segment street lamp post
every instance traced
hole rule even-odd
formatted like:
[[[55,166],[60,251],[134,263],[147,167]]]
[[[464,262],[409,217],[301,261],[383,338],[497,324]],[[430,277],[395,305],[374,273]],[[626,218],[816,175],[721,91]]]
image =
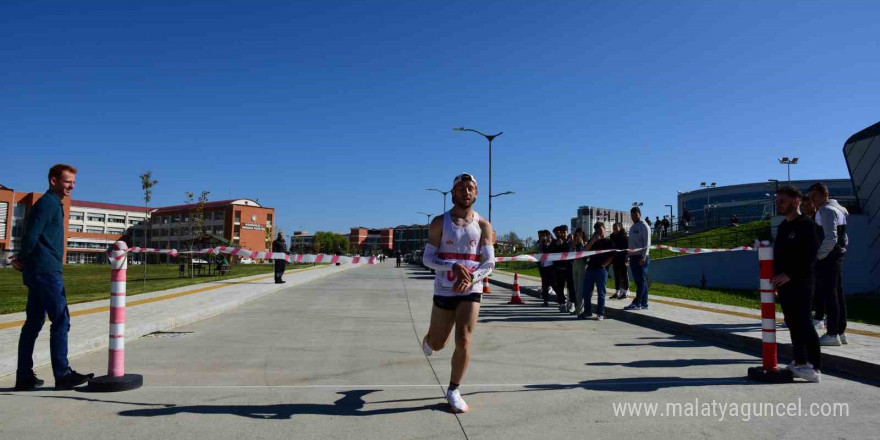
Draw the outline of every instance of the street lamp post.
[[[419,211],[418,214],[425,215],[427,219],[426,220],[427,224],[430,225],[430,219],[433,214],[431,214]],[[420,247],[423,247],[423,239],[424,235],[423,233],[423,229],[420,225]]]
[[[771,197],[771,204],[772,208],[771,217],[776,215],[776,205],[775,198],[776,190],[778,190],[779,184],[779,180],[777,179],[768,179],[768,182],[773,182],[774,184],[774,190],[773,197]]]
[[[788,177],[788,181],[789,185],[791,185],[791,181],[790,166],[798,163],[798,159],[797,157],[791,158],[785,157],[783,157],[778,159],[779,163],[781,164],[785,164],[787,165]]]
[[[704,215],[705,225],[705,229],[708,230],[709,228],[709,213],[710,205],[709,192],[710,188],[716,188],[716,182],[711,182],[708,186],[706,182],[701,182],[700,185],[701,187],[706,188],[706,197],[707,195],[706,209]]]
[[[496,137],[500,136],[503,132],[499,132],[494,135],[488,135],[476,130],[463,127],[452,128],[455,131],[468,131],[476,133],[484,137],[488,140],[489,146],[489,195],[490,193],[489,202],[489,213],[488,217],[490,224],[492,220],[492,199],[491,195],[492,191],[492,142]]]
[[[442,194],[444,198],[443,201],[443,211],[445,214],[446,210],[446,196],[452,191],[442,191],[438,189],[434,188],[425,188],[425,190],[438,192]]]

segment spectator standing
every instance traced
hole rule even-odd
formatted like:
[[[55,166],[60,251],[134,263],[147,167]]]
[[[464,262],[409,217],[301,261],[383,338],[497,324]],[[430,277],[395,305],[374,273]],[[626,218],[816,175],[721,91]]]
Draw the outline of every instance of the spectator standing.
[[[831,346],[839,346],[847,343],[845,333],[847,325],[847,317],[845,299],[842,289],[841,270],[848,243],[846,228],[848,211],[835,200],[829,198],[829,192],[827,186],[823,183],[816,183],[809,188],[809,196],[816,209],[815,220],[816,224],[820,226],[823,233],[822,241],[817,253],[815,294],[821,299],[827,313],[826,334],[819,339],[820,345]]]
[[[624,308],[626,310],[645,310],[649,309],[648,300],[648,287],[647,278],[650,258],[648,249],[651,245],[651,231],[648,219],[642,220],[641,215],[640,207],[633,207],[631,210],[631,218],[634,224],[630,227],[628,246],[629,250],[629,263],[636,286],[636,297],[632,303]]]
[[[571,260],[553,261],[554,273],[554,289],[556,293],[559,306],[559,311],[563,313],[572,313],[574,310],[574,285]],[[553,241],[552,250],[553,253],[571,252],[574,248],[572,236],[568,233],[568,227],[564,225],[560,225],[553,229],[557,239]],[[567,287],[568,296],[566,298],[565,289]]]
[[[689,228],[692,221],[692,217],[689,211],[685,209],[684,212],[683,216],[685,233],[689,233]]]
[[[274,259],[275,284],[281,284],[286,282],[282,278],[287,264],[286,260],[282,259]],[[287,247],[281,232],[279,232],[276,239],[272,244],[272,253],[286,253]]]
[[[615,294],[611,298],[621,299],[625,299],[628,293],[629,285],[627,266],[627,252],[616,252],[613,265],[615,284]],[[622,250],[628,249],[628,237],[620,221],[613,224],[613,231],[610,237],[615,246],[615,249]]]
[[[821,356],[819,338],[815,328],[811,322],[811,298],[814,288],[814,268],[820,240],[813,222],[799,211],[802,194],[797,188],[786,186],[776,190],[776,196],[778,213],[786,217],[778,227],[776,240],[774,244],[774,275],[770,281],[776,289],[786,325],[790,331],[794,361],[789,368],[795,376],[814,382],[820,382],[821,378],[820,370]]]
[[[579,318],[585,319],[591,316],[591,302],[594,285],[597,292],[597,300],[596,319],[600,321],[604,321],[607,277],[607,267],[614,261],[614,253],[610,252],[591,256],[587,264],[584,279],[584,285],[582,290],[584,298],[585,312],[578,315]],[[614,244],[610,239],[605,236],[605,227],[603,222],[597,222],[594,226],[594,234],[586,245],[586,250],[591,251],[597,251],[614,249]]]
[[[825,331],[825,326],[824,320],[825,316],[825,308],[823,299],[818,294],[818,292],[814,292],[812,303],[814,315],[813,313],[812,323],[817,330],[818,331]],[[801,213],[812,220],[815,220],[816,209],[809,197],[809,194],[805,194],[801,200]],[[820,226],[816,224],[816,228],[820,231],[818,233],[820,238],[824,237]]]
[[[553,263],[548,261],[538,261],[538,267],[542,285],[542,294],[543,306],[546,307],[549,305],[549,293],[554,283],[554,274]],[[552,253],[552,236],[549,230],[542,230],[538,232],[538,236],[537,253]]]
[[[19,340],[15,391],[28,391],[44,384],[33,372],[33,354],[35,342],[48,316],[50,322],[50,355],[56,390],[69,390],[88,381],[94,374],[80,374],[70,368],[68,358],[68,335],[70,328],[70,316],[66,300],[66,292],[62,274],[63,267],[62,262],[65,247],[64,214],[63,199],[68,198],[75,187],[77,170],[69,165],[59,164],[52,167],[48,174],[49,188],[29,212],[25,220],[25,228],[19,252],[12,261],[13,267],[22,272],[23,281],[28,289],[26,319],[21,331]]]
[[[584,301],[583,282],[587,261],[586,257],[572,260],[572,276],[574,284],[574,293],[575,301],[574,314],[579,315],[583,313],[585,305]],[[582,228],[577,228],[573,235],[574,251],[577,252],[586,250],[586,244],[589,240]]]

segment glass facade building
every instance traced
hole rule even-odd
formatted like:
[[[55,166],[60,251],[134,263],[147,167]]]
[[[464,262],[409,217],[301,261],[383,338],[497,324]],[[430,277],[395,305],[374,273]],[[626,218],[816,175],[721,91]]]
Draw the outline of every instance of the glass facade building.
[[[690,226],[693,231],[730,225],[730,220],[733,215],[737,216],[740,223],[772,218],[775,208],[775,191],[777,187],[789,185],[787,181],[780,180],[778,184],[773,181],[714,187],[679,193],[677,202],[679,219],[683,218],[685,211],[689,212],[691,219]],[[818,179],[814,180],[795,180],[790,183],[805,193],[815,182],[824,182],[829,188],[831,196],[853,213],[860,212],[851,181],[847,179]]]

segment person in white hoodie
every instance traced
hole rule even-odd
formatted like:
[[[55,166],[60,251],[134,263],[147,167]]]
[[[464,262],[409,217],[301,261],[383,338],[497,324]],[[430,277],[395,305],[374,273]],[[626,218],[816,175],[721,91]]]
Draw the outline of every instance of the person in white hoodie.
[[[845,332],[847,323],[845,298],[842,290],[841,269],[848,243],[848,237],[846,231],[846,217],[849,212],[835,200],[829,198],[829,189],[824,183],[815,183],[809,189],[809,196],[816,210],[815,221],[823,231],[824,236],[818,251],[815,269],[816,277],[815,293],[824,304],[827,318],[826,328],[828,332],[819,339],[820,344],[824,346],[839,346],[847,343]]]

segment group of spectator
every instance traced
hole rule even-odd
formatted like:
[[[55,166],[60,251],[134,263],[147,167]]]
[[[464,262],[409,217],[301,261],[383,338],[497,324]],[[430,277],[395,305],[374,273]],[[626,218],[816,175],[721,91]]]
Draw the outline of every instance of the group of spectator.
[[[664,215],[662,219],[658,216],[655,216],[655,221],[652,223],[649,218],[645,219],[646,224],[653,229],[654,234],[659,238],[665,237],[669,235],[671,226],[670,219]]]
[[[606,235],[606,226],[603,221],[593,224],[593,233],[589,237],[580,227],[569,235],[567,226],[561,225],[549,230],[538,230],[538,253],[552,253],[609,250],[615,249],[621,251],[601,253],[582,259],[548,262],[544,261],[538,263],[542,284],[543,307],[549,306],[550,290],[555,291],[557,304],[561,313],[575,314],[580,320],[594,317],[591,301],[594,288],[598,295],[595,319],[604,320],[607,290],[608,268],[612,266],[616,291],[609,296],[613,299],[627,299],[629,284],[627,269],[629,265],[636,287],[636,298],[624,309],[631,310],[649,310],[647,277],[649,262],[648,250],[651,240],[651,229],[646,219],[642,220],[640,208],[634,206],[630,212],[633,223],[628,234],[621,223],[614,222],[611,235]]]
[[[810,187],[806,196],[797,188],[789,186],[777,189],[776,196],[778,214],[787,217],[778,227],[774,250],[774,277],[770,280],[777,292],[779,302],[782,308],[786,325],[790,329],[794,362],[788,367],[794,375],[812,382],[820,382],[821,346],[840,346],[848,343],[845,332],[847,326],[846,307],[842,288],[841,269],[848,243],[846,228],[847,210],[829,197],[828,187],[822,183],[816,183]],[[824,329],[826,333],[819,338],[818,332]]]

